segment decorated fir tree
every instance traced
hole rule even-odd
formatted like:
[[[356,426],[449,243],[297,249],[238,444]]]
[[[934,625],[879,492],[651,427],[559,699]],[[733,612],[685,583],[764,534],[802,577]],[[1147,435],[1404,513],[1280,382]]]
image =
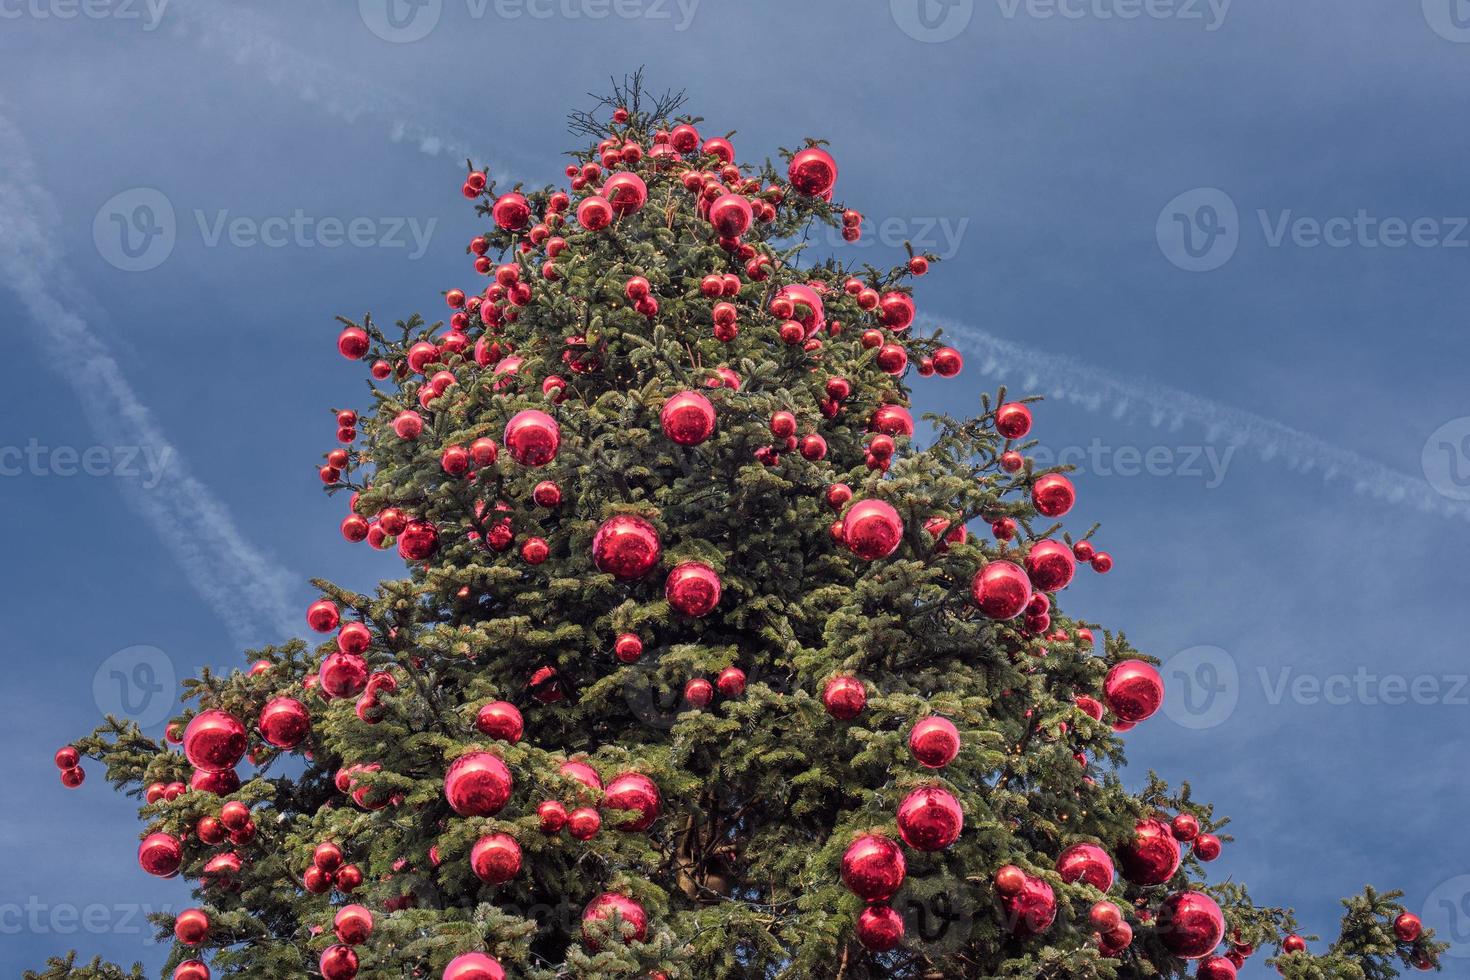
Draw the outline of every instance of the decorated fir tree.
[[[463,188],[487,221],[469,247],[475,288],[448,290],[449,322],[347,323],[337,348],[372,374],[372,403],[336,413],[338,441],[320,476],[345,502],[344,537],[401,554],[409,573],[363,596],[324,582],[305,620],[324,640],[251,652],[249,670],[194,679],[162,745],[118,720],[57,753],[65,782],[81,784],[80,755],[102,762],[109,782],[142,798],[141,870],[195,881],[198,908],[157,918],[173,977],[489,978],[1232,978],[1248,956],[1270,957],[1287,978],[1392,978],[1402,966],[1433,967],[1439,946],[1388,893],[1352,898],[1337,942],[1304,941],[1286,910],[1255,907],[1239,883],[1207,884],[1205,869],[1227,840],[1211,807],[1154,781],[1138,795],[1121,784],[1122,733],[1152,716],[1165,696],[1159,672],[1120,635],[1068,618],[1054,602],[1081,567],[1106,573],[1112,558],[1056,522],[1075,507],[1069,477],[1030,465],[1032,410],[1025,399],[980,395],[975,419],[936,418],[917,436],[904,375],[958,375],[962,356],[916,328],[912,289],[930,262],[918,254],[887,270],[809,261],[800,245],[816,223],[860,235],[861,215],[836,203],[837,162],[816,142],[755,166],[723,136],[704,138],[676,95],[650,99],[635,77],[572,124],[593,142],[567,166],[568,189],[501,189],[472,169]],[[34,976],[108,978],[143,975],[71,957]]]

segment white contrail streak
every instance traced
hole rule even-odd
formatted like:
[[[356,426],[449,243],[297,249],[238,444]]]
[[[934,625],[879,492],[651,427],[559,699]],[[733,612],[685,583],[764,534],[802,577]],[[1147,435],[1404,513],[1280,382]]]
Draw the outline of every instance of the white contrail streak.
[[[163,463],[157,485],[147,490],[136,480],[119,480],[131,505],[141,513],[185,571],[192,585],[224,622],[236,642],[247,645],[284,640],[295,633],[297,617],[288,598],[297,579],[244,540],[228,510],[219,503],[217,495],[189,474],[185,463],[121,372],[102,340],[75,311],[93,305],[69,282],[61,247],[51,230],[59,225],[55,202],[41,184],[26,141],[10,121],[0,114],[0,156],[6,163],[0,174],[0,275],[41,329],[26,332],[45,341],[47,360],[60,351],[59,374],[73,387],[95,432],[109,445],[148,448]]]
[[[1209,443],[1233,446],[1256,453],[1264,462],[1275,462],[1303,475],[1317,474],[1327,484],[1342,486],[1385,503],[1451,517],[1470,518],[1470,504],[1441,496],[1423,477],[1407,474],[1272,420],[1163,385],[1112,376],[1105,371],[1064,356],[1036,350],[1000,338],[978,328],[944,318],[928,318],[958,342],[968,366],[1017,389],[1072,403],[1092,412],[1103,412],[1120,421],[1143,424],[1173,432],[1189,424],[1202,428]]]

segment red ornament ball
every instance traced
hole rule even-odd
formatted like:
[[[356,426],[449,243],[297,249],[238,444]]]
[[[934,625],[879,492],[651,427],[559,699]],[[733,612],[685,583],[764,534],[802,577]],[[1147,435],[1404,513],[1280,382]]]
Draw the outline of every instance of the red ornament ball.
[[[845,721],[856,717],[866,705],[867,696],[863,683],[857,678],[850,675],[838,675],[830,679],[825,686],[822,697],[825,709],[834,718]]]
[[[648,197],[648,191],[644,180],[635,173],[625,171],[615,174],[603,184],[602,195],[608,199],[614,212],[620,216],[635,212],[643,207]]]
[[[656,529],[646,520],[635,515],[623,514],[609,519],[600,526],[592,541],[593,558],[598,569],[624,580],[636,579],[648,573],[658,564],[662,554],[661,543]]]
[[[1222,847],[1220,839],[1212,834],[1204,833],[1199,835],[1193,843],[1193,852],[1198,859],[1204,862],[1210,862],[1219,857]]]
[[[849,847],[842,858],[841,876],[848,888],[859,897],[870,902],[885,901],[894,895],[902,885],[906,874],[906,864],[901,848],[890,838],[875,833],[858,837]]]
[[[503,436],[503,442],[512,458],[523,466],[540,467],[554,460],[558,453],[560,441],[560,431],[558,423],[546,413],[533,409],[518,412],[507,424]]]
[[[319,970],[324,980],[351,980],[357,975],[359,964],[357,954],[349,946],[338,944],[329,947],[323,951],[319,959]]]
[[[520,230],[528,224],[531,212],[529,203],[523,195],[518,193],[508,193],[500,196],[492,207],[492,217],[500,228],[508,230]]]
[[[177,940],[186,945],[200,945],[208,935],[210,927],[210,920],[206,912],[197,908],[191,908],[181,912],[175,920],[174,931]]]
[[[509,881],[519,874],[522,864],[522,852],[515,839],[504,833],[494,833],[480,838],[472,848],[470,860],[471,868],[475,875],[487,884],[498,885]]]
[[[340,614],[338,608],[332,601],[324,599],[309,605],[306,616],[309,627],[316,632],[326,633],[335,630],[340,622]]]
[[[1175,840],[1168,825],[1156,819],[1145,819],[1136,824],[1134,837],[1120,849],[1118,856],[1124,876],[1132,883],[1142,885],[1158,885],[1170,880],[1178,869],[1181,857],[1179,845]]]
[[[703,443],[714,433],[716,425],[716,413],[714,407],[704,395],[693,391],[684,391],[673,396],[665,403],[660,415],[661,426],[664,433],[671,441],[683,446],[694,446]]]
[[[709,205],[708,220],[718,234],[726,238],[737,238],[748,231],[753,221],[753,210],[748,199],[740,194],[727,193],[718,197]]]
[[[156,832],[147,836],[141,843],[138,850],[138,861],[141,868],[147,873],[156,877],[169,878],[178,873],[183,857],[182,845],[179,839],[168,833]]]
[[[902,916],[890,906],[885,904],[869,905],[860,915],[857,922],[856,933],[858,939],[865,949],[878,953],[886,952],[895,949],[904,936],[905,928]]]
[[[1026,569],[1034,588],[1040,592],[1054,592],[1066,587],[1071,581],[1075,573],[1076,563],[1073,552],[1063,543],[1052,538],[1034,543],[1026,557]]]
[[[1395,918],[1393,926],[1397,938],[1402,942],[1411,943],[1417,941],[1422,933],[1422,922],[1418,916],[1405,911]]]
[[[827,151],[818,147],[809,147],[796,153],[789,164],[788,175],[792,187],[802,194],[810,196],[822,196],[830,193],[835,185],[838,172],[835,160]]]
[[[973,600],[983,615],[994,620],[1006,620],[1013,619],[1024,611],[1032,596],[1032,585],[1029,576],[1017,565],[1009,561],[997,560],[989,563],[972,578],[971,591]]]
[[[920,851],[936,851],[945,849],[955,842],[963,829],[963,810],[958,800],[945,789],[934,787],[914,789],[901,803],[897,812],[897,822],[901,836],[906,844]]]
[[[640,637],[632,633],[623,633],[618,636],[614,645],[614,653],[619,661],[626,664],[636,663],[641,657],[643,652],[643,643]]]
[[[63,771],[76,768],[80,763],[80,755],[77,749],[69,745],[58,749],[54,756],[54,762],[57,768]]]
[[[656,784],[646,776],[635,772],[629,772],[616,777],[608,784],[603,800],[604,809],[635,811],[633,815],[613,825],[619,830],[633,832],[644,832],[656,821],[661,811],[661,798]]]
[[[1082,881],[1104,892],[1109,891],[1114,879],[1114,866],[1111,857],[1101,847],[1086,843],[1079,843],[1067,848],[1059,856],[1056,863],[1057,872],[1067,884]]]
[[[495,701],[482,706],[476,716],[476,727],[482,734],[514,744],[518,742],[523,734],[524,726],[522,714],[515,705],[504,701]]]
[[[858,502],[850,507],[843,519],[843,540],[849,550],[860,558],[870,561],[887,557],[896,551],[901,543],[903,534],[903,524],[895,508],[885,501],[871,499]]]
[[[568,816],[565,806],[560,801],[543,801],[537,808],[540,829],[546,833],[556,834],[567,824]]]
[[[1126,723],[1135,724],[1152,716],[1162,705],[1164,698],[1164,681],[1155,667],[1141,660],[1131,659],[1116,664],[1108,673],[1104,682],[1104,699],[1116,718]]]
[[[1031,492],[1033,503],[1039,513],[1047,517],[1060,517],[1069,512],[1075,503],[1075,488],[1067,477],[1058,473],[1051,473],[1038,478],[1033,485]]]
[[[1057,908],[1055,896],[1051,886],[1041,879],[1026,875],[1020,891],[1003,899],[1006,914],[1005,923],[1010,932],[1020,936],[1036,936],[1048,930],[1055,919]]]
[[[744,694],[747,680],[745,672],[741,668],[732,666],[724,669],[718,676],[716,680],[716,687],[723,696],[730,698],[738,697]]]
[[[1195,840],[1199,834],[1200,828],[1199,821],[1194,815],[1187,813],[1182,813],[1175,816],[1171,822],[1171,830],[1176,840],[1185,843]]]
[[[294,749],[306,736],[310,729],[310,716],[305,706],[294,698],[283,696],[268,701],[261,710],[257,726],[262,736],[270,745],[284,749]]]
[[[407,561],[424,561],[431,557],[438,548],[438,530],[432,522],[415,520],[408,523],[398,537],[397,548],[400,557]]]
[[[924,718],[912,728],[909,738],[909,746],[916,760],[924,767],[934,769],[942,768],[950,763],[958,754],[961,743],[958,728],[947,718],[937,715]]]
[[[1008,439],[1021,439],[1031,431],[1033,419],[1030,409],[1023,403],[1010,402],[1002,404],[996,411],[995,428],[1003,436]]]
[[[722,589],[720,577],[714,569],[700,562],[685,562],[678,565],[669,572],[665,585],[665,596],[671,607],[682,615],[694,618],[702,617],[714,610],[720,601]]]
[[[201,960],[188,960],[180,963],[173,972],[173,980],[210,980],[211,975],[209,969]]]
[[[341,908],[334,918],[334,931],[340,942],[349,945],[361,945],[369,938],[373,930],[374,922],[371,911],[362,905],[352,904]]]
[[[71,789],[79,788],[85,780],[85,771],[79,767],[74,767],[60,771],[60,780],[64,787]]]
[[[1223,956],[1212,956],[1201,961],[1196,974],[1196,980],[1237,980],[1237,967],[1233,961]]]
[[[1185,959],[1199,959],[1213,952],[1223,938],[1225,929],[1224,917],[1218,904],[1205,893],[1191,890],[1173,894],[1164,901],[1158,912],[1156,931],[1165,947],[1175,955]]]
[[[211,709],[197,715],[188,723],[183,740],[185,756],[196,769],[208,772],[217,772],[232,769],[242,758],[248,743],[245,727],[238,719],[223,710]]]
[[[513,788],[513,779],[505,764],[497,757],[487,752],[471,752],[454,761],[447,770],[444,782],[445,795],[452,809],[461,816],[490,816],[500,811],[509,799]]]
[[[597,835],[601,826],[601,818],[598,810],[592,807],[582,807],[572,811],[567,818],[568,833],[575,839],[582,841],[590,840]]]
[[[338,652],[331,654],[324,659],[318,673],[319,687],[328,698],[354,697],[366,687],[368,675],[367,665],[363,658],[355,654]]]
[[[693,678],[686,683],[683,695],[685,703],[692,707],[702,709],[712,703],[714,692],[713,686],[706,678]]]
[[[601,948],[596,933],[607,934],[601,924],[605,923],[612,926],[611,936],[615,937],[621,934],[625,944],[644,941],[647,937],[648,918],[645,910],[638,902],[626,896],[612,892],[605,892],[592,899],[585,908],[582,917],[582,939],[590,950],[595,951]]]
[[[505,980],[506,973],[497,959],[484,953],[474,952],[460,955],[451,960],[441,975],[442,980]]]

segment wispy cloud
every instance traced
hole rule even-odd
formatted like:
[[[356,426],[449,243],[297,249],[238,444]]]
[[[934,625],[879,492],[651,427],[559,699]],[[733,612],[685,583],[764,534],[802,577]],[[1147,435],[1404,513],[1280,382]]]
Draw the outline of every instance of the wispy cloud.
[[[39,180],[35,163],[24,137],[5,116],[0,103],[0,157],[5,160],[0,187],[0,274],[44,331],[29,333],[46,339],[48,350],[66,353],[58,372],[74,389],[92,427],[109,444],[148,447],[158,459],[168,460],[157,485],[149,490],[122,480],[129,503],[146,519],[187,574],[192,584],[226,624],[235,640],[244,645],[284,639],[295,631],[296,616],[289,598],[296,578],[246,541],[216,494],[188,473],[186,464],[127,380],[102,339],[76,311],[92,305],[68,279],[61,245],[50,231],[59,224],[56,204]]]
[[[1280,464],[1287,469],[1389,504],[1450,517],[1470,519],[1470,504],[1442,496],[1421,476],[1408,474],[1265,417],[1145,380],[1120,377],[1065,356],[1031,348],[995,336],[977,327],[944,318],[931,318],[967,354],[967,367],[1028,393],[1036,392],[1124,422],[1142,423],[1172,432],[1191,424],[1203,430],[1207,441],[1255,453],[1263,462]]]

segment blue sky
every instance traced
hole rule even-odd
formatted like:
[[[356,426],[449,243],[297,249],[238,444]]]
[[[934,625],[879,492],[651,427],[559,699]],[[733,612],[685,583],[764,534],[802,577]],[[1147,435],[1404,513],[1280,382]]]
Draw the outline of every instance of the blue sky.
[[[1133,767],[1185,779],[1236,821],[1216,874],[1247,880],[1259,901],[1295,905],[1311,930],[1333,933],[1336,899],[1368,883],[1397,888],[1453,941],[1450,976],[1470,964],[1470,844],[1458,828],[1470,797],[1458,775],[1470,702],[1460,603],[1470,582],[1462,543],[1470,526],[1470,401],[1465,385],[1470,247],[1463,168],[1470,146],[1470,3],[1172,0],[923,0],[733,4],[704,0],[431,0],[413,18],[378,1],[280,2],[0,0],[0,312],[11,366],[0,440],[7,587],[0,594],[9,682],[0,687],[7,806],[0,810],[0,970],[10,975],[67,948],[159,963],[135,910],[181,902],[182,890],[136,870],[133,808],[93,775],[80,794],[61,789],[49,756],[107,707],[161,716],[169,706],[147,689],[297,629],[311,574],[362,587],[402,566],[341,542],[313,470],[333,431],[328,409],[362,402],[362,381],[333,351],[333,315],[438,313],[441,289],[467,283],[462,247],[477,227],[457,188],[466,153],[504,177],[541,184],[559,175],[566,110],[642,63],[656,86],[686,87],[709,132],[733,130],[742,158],[825,136],[842,166],[838,194],[873,220],[865,243],[844,253],[886,263],[906,236],[945,259],[921,285],[920,322],[949,324],[969,363],[958,381],[920,384],[920,407],[966,413],[996,384],[1055,396],[1037,409],[1039,437],[1084,464],[1074,525],[1098,520],[1116,570],[1082,577],[1063,601],[1172,662],[1170,709],[1128,736]]]

